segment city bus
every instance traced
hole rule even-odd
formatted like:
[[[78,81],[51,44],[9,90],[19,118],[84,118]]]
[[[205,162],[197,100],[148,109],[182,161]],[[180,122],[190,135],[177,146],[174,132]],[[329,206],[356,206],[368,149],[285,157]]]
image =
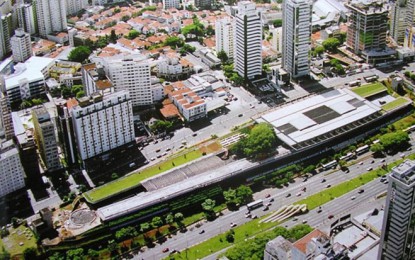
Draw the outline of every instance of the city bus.
[[[331,161],[327,163],[322,165],[323,170],[327,170],[333,168],[338,164],[336,160],[332,160],[334,161]]]
[[[355,152],[357,156],[358,155],[362,154],[364,153],[368,151],[369,151],[369,145],[364,145],[364,146],[357,148]]]
[[[263,206],[263,201],[264,200],[260,199],[258,200],[257,200],[253,202],[247,204],[247,207],[250,212],[252,210]]]

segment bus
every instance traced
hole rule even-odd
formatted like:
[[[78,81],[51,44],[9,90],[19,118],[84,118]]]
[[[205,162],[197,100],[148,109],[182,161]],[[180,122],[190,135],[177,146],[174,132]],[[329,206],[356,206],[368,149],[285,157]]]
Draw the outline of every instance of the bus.
[[[253,202],[247,204],[247,207],[250,212],[252,210],[263,206],[263,201],[264,200],[260,199],[258,200],[257,200]]]
[[[331,161],[327,163],[322,165],[323,170],[326,170],[336,167],[338,163],[336,162],[338,161],[335,160]]]
[[[369,151],[369,145],[364,145],[364,146],[357,148],[355,152],[357,156],[358,155],[362,154],[364,153],[368,151]]]
[[[339,160],[342,160],[347,161],[353,158],[354,154],[350,152],[345,155],[339,158]]]

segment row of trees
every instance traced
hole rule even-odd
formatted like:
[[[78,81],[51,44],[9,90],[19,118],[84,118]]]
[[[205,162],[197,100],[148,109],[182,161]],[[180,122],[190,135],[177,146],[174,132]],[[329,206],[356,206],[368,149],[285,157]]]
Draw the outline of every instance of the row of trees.
[[[272,230],[268,231],[263,234],[257,236],[253,239],[247,239],[237,244],[225,252],[225,256],[231,260],[248,259],[264,259],[264,252],[267,241],[268,242],[276,237],[281,236],[291,241],[295,241],[303,237],[309,233],[313,230],[309,225],[300,224],[288,229],[279,226]],[[225,234],[226,241],[230,242],[234,242],[231,240],[235,237],[235,232],[229,232]]]
[[[247,157],[256,159],[265,157],[274,152],[277,142],[277,138],[273,129],[272,126],[266,123],[261,123],[254,126],[249,132],[247,137],[242,138],[230,148],[230,151],[238,156],[242,157],[246,156]]]
[[[235,189],[230,188],[226,191],[222,192],[225,199],[228,208],[231,209],[235,208],[239,205],[248,203],[248,202],[252,201],[252,197],[253,193],[251,188],[247,186],[243,185],[242,185]]]
[[[385,151],[388,153],[393,153],[397,152],[407,145],[409,140],[409,136],[406,132],[399,130],[399,131],[384,134],[384,135],[380,136],[379,141],[379,142],[372,145],[371,146],[370,150],[377,155],[382,155]]]

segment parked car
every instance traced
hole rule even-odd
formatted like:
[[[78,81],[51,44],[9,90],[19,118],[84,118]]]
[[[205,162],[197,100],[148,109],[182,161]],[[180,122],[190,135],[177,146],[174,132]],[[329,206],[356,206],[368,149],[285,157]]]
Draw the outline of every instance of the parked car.
[[[168,252],[169,250],[169,248],[165,248],[161,251],[164,253]]]
[[[328,215],[328,219],[331,219],[335,217],[332,215]]]

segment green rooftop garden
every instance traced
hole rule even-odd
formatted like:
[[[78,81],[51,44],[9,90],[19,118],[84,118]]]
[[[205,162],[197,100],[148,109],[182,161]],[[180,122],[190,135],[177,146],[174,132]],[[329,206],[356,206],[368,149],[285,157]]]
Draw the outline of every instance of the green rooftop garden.
[[[406,99],[402,97],[400,97],[396,99],[395,100],[384,105],[382,107],[383,110],[388,111],[392,110],[401,106],[408,103],[409,101]]]
[[[387,91],[387,89],[382,83],[378,82],[374,82],[369,84],[363,85],[359,87],[353,88],[352,91],[358,95],[364,98],[380,93],[384,91]]]

